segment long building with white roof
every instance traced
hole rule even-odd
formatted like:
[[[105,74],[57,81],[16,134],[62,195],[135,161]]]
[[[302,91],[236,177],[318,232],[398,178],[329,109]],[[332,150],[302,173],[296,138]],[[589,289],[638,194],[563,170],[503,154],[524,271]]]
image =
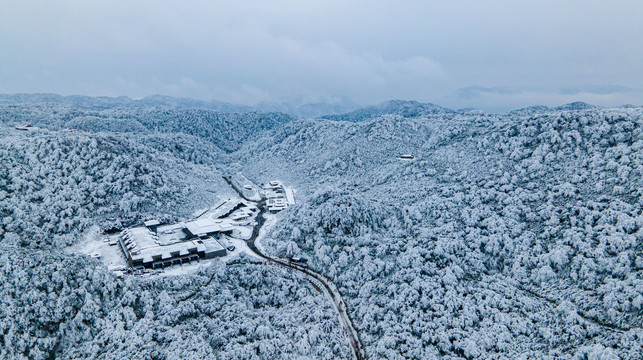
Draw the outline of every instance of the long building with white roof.
[[[221,234],[233,232],[230,224],[208,222],[205,218],[182,224],[160,226],[156,224],[148,226],[140,226],[124,230],[119,240],[120,245],[131,268],[159,268],[189,262],[200,259],[206,259],[226,255],[226,249],[220,242],[219,238]]]
[[[230,235],[241,226],[248,226],[259,211],[256,206],[239,199],[228,199],[193,220],[179,223],[162,225],[158,220],[148,220],[141,226],[130,228],[123,231],[119,239],[119,243],[130,267],[137,268],[159,268],[201,259],[206,259],[226,255],[226,248],[219,240],[224,235]]]

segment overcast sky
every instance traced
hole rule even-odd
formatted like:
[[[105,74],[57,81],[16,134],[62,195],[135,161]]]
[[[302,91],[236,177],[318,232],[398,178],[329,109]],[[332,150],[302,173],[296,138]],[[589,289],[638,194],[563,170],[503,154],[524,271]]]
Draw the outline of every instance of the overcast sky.
[[[580,100],[599,105],[643,104],[643,1],[544,0],[500,1],[227,1],[82,1],[3,0],[0,12],[0,93],[51,92],[66,95],[74,94],[141,97],[156,94],[254,105],[260,102],[333,102],[347,99],[363,105],[395,98],[431,102],[454,108],[474,107],[497,112],[536,104],[555,105]]]

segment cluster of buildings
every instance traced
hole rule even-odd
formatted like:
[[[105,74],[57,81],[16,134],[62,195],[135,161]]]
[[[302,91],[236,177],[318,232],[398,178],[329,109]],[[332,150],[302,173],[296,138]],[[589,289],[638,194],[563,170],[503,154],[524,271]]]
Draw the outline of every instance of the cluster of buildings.
[[[166,229],[160,228],[163,233],[159,234],[146,227],[137,227],[124,230],[119,241],[120,245],[127,259],[129,266],[136,269],[149,268],[160,268],[178,264],[182,264],[201,259],[206,259],[226,255],[226,249],[216,236],[212,236],[205,238],[188,238],[186,233],[182,233],[182,229]],[[171,236],[175,241],[167,241]]]
[[[252,233],[259,210],[255,203],[236,198],[226,200],[214,207],[204,212],[193,220],[174,224],[163,224],[157,220],[146,221],[143,225],[126,229],[112,242],[117,242],[125,257],[130,268],[141,270],[145,268],[154,269],[227,255],[227,251],[235,248],[226,244],[225,236],[231,236],[237,238],[250,238]],[[259,187],[252,184],[246,178],[243,188],[265,199],[267,210],[273,213],[278,212],[295,203],[293,190],[284,186],[280,181],[272,181]]]
[[[237,227],[249,225],[258,212],[256,207],[241,200],[229,199],[202,214],[197,218],[191,221],[165,225],[156,220],[147,221],[141,226],[130,228],[123,231],[118,239],[119,244],[129,266],[135,269],[152,268],[159,268],[227,255],[226,246],[223,236],[230,235]]]
[[[269,211],[273,213],[279,212],[287,207],[287,206],[294,205],[294,194],[292,189],[286,187],[279,181],[271,181],[266,185],[262,184],[262,188],[263,196],[266,200],[266,205]]]

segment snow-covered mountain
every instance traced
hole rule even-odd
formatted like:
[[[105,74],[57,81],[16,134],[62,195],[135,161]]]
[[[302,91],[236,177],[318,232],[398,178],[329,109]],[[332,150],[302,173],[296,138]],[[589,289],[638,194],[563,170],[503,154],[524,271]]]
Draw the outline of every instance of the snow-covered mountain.
[[[143,107],[132,109],[115,107],[99,110],[91,110],[46,102],[34,104],[12,104],[0,105],[0,121],[9,125],[27,124],[52,130],[74,129],[90,132],[147,133],[184,134],[195,136],[201,141],[211,142],[223,150],[230,151],[238,149],[245,140],[263,131],[293,120],[291,116],[281,113],[239,112],[223,112],[193,108],[180,108],[164,106]]]
[[[369,359],[494,358],[640,358],[643,341],[643,107],[603,109],[577,102],[557,108],[535,107],[499,115],[473,111],[454,111],[429,104],[395,101],[341,115],[305,120],[277,113],[224,113],[211,110],[165,106],[85,108],[68,103],[30,103],[19,99],[0,104],[0,338],[0,358],[309,358],[330,359],[351,357],[342,331],[326,298],[292,272],[243,261],[237,264],[218,264],[194,274],[156,279],[115,277],[97,261],[61,250],[78,239],[89,225],[126,226],[152,216],[178,220],[229,190],[220,175],[234,170],[257,182],[278,178],[297,189],[297,204],[280,213],[261,246],[271,255],[307,257],[311,268],[337,284]],[[27,122],[40,128],[24,132],[13,127]]]
[[[572,105],[525,115],[511,114],[499,115],[451,113],[410,118],[389,115],[356,123],[332,122],[291,124],[246,146],[240,153],[246,172],[260,174],[278,169],[276,176],[298,185],[305,200],[290,210],[274,230],[265,247],[277,255],[310,257],[311,267],[331,277],[345,295],[362,338],[372,358],[429,358],[445,356],[468,358],[520,357],[561,358],[598,354],[602,357],[638,358],[643,321],[643,213],[642,190],[643,108],[597,109]],[[399,159],[401,154],[413,154],[413,161]]]
[[[284,102],[262,102],[254,106],[242,105],[219,101],[205,101],[186,98],[179,98],[161,95],[155,95],[134,99],[126,96],[114,97],[95,97],[74,95],[66,96],[44,93],[46,94],[0,94],[0,105],[17,104],[43,104],[67,106],[77,109],[88,110],[100,110],[120,108],[129,109],[136,109],[154,107],[169,107],[177,109],[199,109],[227,113],[272,112],[279,112],[299,117],[317,117],[325,115],[346,113],[360,107],[348,99],[340,98],[330,102],[306,102],[302,101]]]
[[[454,113],[454,111],[434,104],[426,103],[422,103],[415,101],[393,100],[376,105],[362,108],[343,114],[322,116],[322,118],[330,120],[356,122],[376,118],[385,115],[399,115],[405,117],[417,117],[426,115],[443,114],[447,114]]]
[[[159,95],[155,95],[137,99],[124,96],[114,97],[106,97],[108,96],[96,97],[75,95],[67,96],[63,96],[55,94],[44,93],[42,94],[0,94],[0,104],[51,104],[66,105],[76,109],[91,110],[100,110],[112,108],[142,108],[163,106],[177,108],[202,109],[223,112],[249,112],[254,110],[250,106],[237,105],[219,101],[204,101],[186,98],[181,98]]]

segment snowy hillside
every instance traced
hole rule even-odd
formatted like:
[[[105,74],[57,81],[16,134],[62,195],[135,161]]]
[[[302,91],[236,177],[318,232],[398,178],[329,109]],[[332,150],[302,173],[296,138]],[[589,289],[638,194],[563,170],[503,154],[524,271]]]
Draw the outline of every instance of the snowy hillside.
[[[314,269],[331,277],[345,294],[357,326],[372,358],[427,358],[445,356],[476,358],[529,356],[539,358],[570,358],[587,354],[614,354],[626,359],[640,357],[643,332],[643,207],[641,196],[643,149],[643,110],[639,108],[569,110],[550,109],[531,115],[466,113],[408,118],[388,116],[357,123],[335,122],[295,124],[245,147],[239,160],[259,176],[266,172],[299,184],[307,200],[288,210],[264,246],[277,254],[309,257]],[[397,158],[408,153],[416,157],[410,161]],[[262,158],[271,168],[263,168],[256,159]]]
[[[105,230],[136,224],[151,217],[166,221],[181,220],[233,193],[222,179],[228,156],[209,140],[188,135],[143,131],[127,126],[127,133],[109,132],[103,126],[89,127],[84,131],[56,130],[55,120],[50,129],[44,116],[36,128],[24,131],[0,124],[0,284],[0,359],[90,358],[113,359],[133,358],[230,359],[248,358],[321,359],[348,358],[348,349],[331,307],[321,294],[302,284],[302,279],[281,270],[253,264],[242,259],[233,265],[213,267],[180,276],[150,279],[139,277],[118,278],[97,260],[65,250],[67,245],[80,241],[89,226],[97,224]],[[237,127],[219,140],[235,143],[235,136],[243,135],[245,130]],[[28,110],[40,114],[41,106],[24,106]]]
[[[356,122],[364,120],[373,119],[383,115],[392,114],[408,117],[418,117],[423,115],[440,114],[445,114],[454,113],[454,111],[434,104],[426,103],[422,103],[415,101],[391,100],[378,105],[361,108],[354,111],[342,114],[321,116],[322,118],[331,120]]]
[[[95,97],[75,95],[73,96],[63,96],[55,94],[46,94],[0,94],[0,104],[41,104],[45,103],[52,104],[65,105],[76,109],[91,110],[101,110],[113,108],[128,108],[163,107],[199,109],[204,109],[223,112],[247,112],[252,111],[252,107],[230,104],[230,103],[214,101],[208,102],[186,98],[178,98],[167,96],[156,95],[138,99],[133,99],[125,96],[115,97]]]
[[[496,116],[478,111],[453,111],[429,104],[394,101],[378,106],[313,120],[296,119],[280,113],[223,113],[205,109],[159,105],[87,107],[66,101],[50,102],[4,99],[0,111],[0,359],[84,358],[219,359],[349,359],[352,355],[329,299],[296,273],[242,258],[233,263],[218,263],[192,274],[157,277],[115,276],[99,261],[64,251],[66,246],[79,242],[89,225],[98,225],[104,230],[136,224],[152,217],[175,222],[233,193],[220,175],[239,172],[258,184],[275,178],[296,189],[296,204],[273,216],[274,221],[260,245],[269,255],[307,257],[308,266],[337,285],[369,359],[606,358],[641,358],[643,338],[643,108],[602,109],[578,103],[556,108],[534,107]],[[38,129],[18,130],[13,127],[27,122]]]
[[[0,123],[11,125],[28,124],[53,130],[74,129],[92,132],[106,131],[111,132],[124,132],[182,134],[197,136],[200,141],[209,141],[224,151],[234,151],[247,139],[263,131],[291,121],[292,117],[281,113],[261,113],[257,112],[241,113],[220,112],[195,108],[180,108],[163,106],[143,107],[133,109],[114,106],[101,110],[92,110],[66,105],[46,103],[28,104],[14,103],[0,106]]]
[[[30,132],[23,132],[0,126],[2,137],[0,145],[0,212],[3,216],[0,232],[6,242],[18,235],[26,247],[70,243],[75,235],[91,224],[99,223],[105,228],[135,223],[150,214],[170,217],[187,214],[215,199],[208,189],[221,187],[220,172],[215,167],[198,165],[209,157],[200,155],[190,155],[188,147],[178,155],[176,139],[168,139],[161,136],[121,136],[104,133],[84,133],[64,131],[50,131],[43,129]],[[163,150],[159,149],[159,142],[163,143]]]
[[[254,264],[239,264],[235,266],[213,265],[201,273],[171,278],[144,278],[118,279],[95,261],[79,256],[63,255],[55,251],[34,251],[3,247],[0,257],[1,327],[3,332],[0,357],[4,359],[92,358],[111,359],[144,359],[148,358],[187,359],[233,359],[266,358],[299,359],[305,358],[324,359],[348,358],[347,350],[333,314],[320,295],[300,286],[300,280],[285,271]]]

